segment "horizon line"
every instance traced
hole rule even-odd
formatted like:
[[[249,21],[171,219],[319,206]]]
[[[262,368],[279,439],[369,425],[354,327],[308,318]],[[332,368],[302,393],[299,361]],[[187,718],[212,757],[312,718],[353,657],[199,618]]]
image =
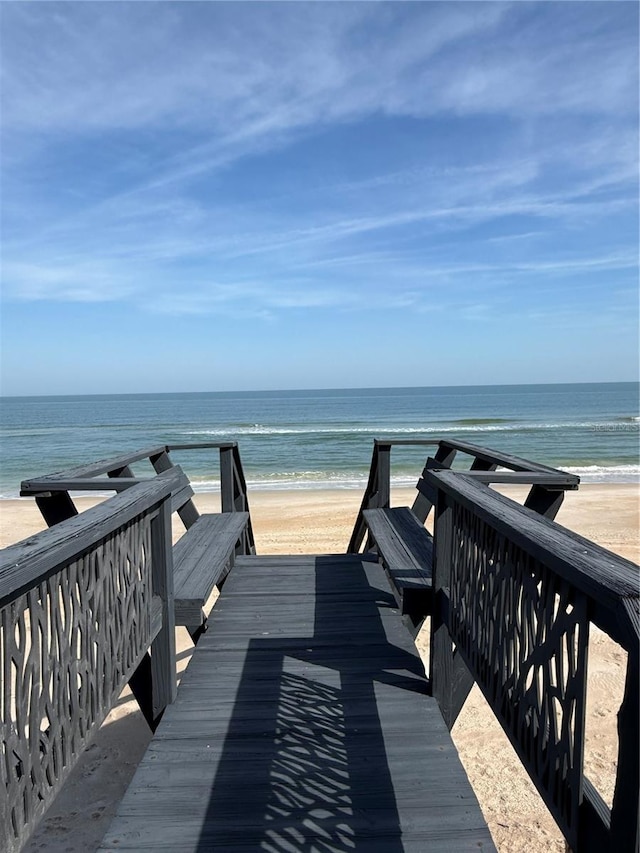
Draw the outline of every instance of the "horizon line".
[[[179,390],[110,392],[92,393],[25,394],[17,394],[5,395],[0,392],[0,400],[21,399],[50,399],[75,397],[126,397],[192,395],[267,394],[316,392],[377,391],[404,391],[433,389],[470,388],[533,387],[543,386],[548,387],[559,386],[640,384],[640,378],[629,380],[591,380],[548,382],[493,383],[391,386],[354,386],[332,387],[248,389],[228,390]]]

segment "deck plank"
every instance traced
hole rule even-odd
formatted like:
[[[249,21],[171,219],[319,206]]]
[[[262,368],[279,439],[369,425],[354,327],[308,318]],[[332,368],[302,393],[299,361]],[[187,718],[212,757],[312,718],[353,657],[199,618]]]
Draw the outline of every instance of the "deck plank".
[[[344,557],[241,557],[228,579],[182,681],[175,704],[168,708],[100,849],[148,851],[288,851],[393,853],[495,849],[476,799],[435,701],[428,695],[424,669],[409,634],[403,626],[382,567],[363,555]]]

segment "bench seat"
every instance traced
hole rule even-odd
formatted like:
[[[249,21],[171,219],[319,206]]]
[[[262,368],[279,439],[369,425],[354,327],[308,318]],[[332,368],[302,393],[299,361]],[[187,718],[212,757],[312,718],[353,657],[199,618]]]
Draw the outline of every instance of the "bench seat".
[[[175,545],[173,551],[174,572],[175,624],[195,628],[205,623],[204,606],[215,585],[220,586],[233,565],[237,543],[244,533],[249,522],[249,512],[230,512],[202,515],[192,524]]]
[[[408,507],[365,509],[364,516],[368,530],[376,545],[384,567],[399,604],[401,614],[408,617],[414,625],[419,624],[431,608],[432,585],[433,539],[431,535]]]

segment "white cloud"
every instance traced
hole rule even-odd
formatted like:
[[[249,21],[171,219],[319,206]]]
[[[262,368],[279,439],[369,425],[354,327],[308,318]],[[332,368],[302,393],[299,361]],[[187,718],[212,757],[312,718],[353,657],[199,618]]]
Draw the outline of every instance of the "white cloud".
[[[121,301],[132,295],[135,291],[134,282],[121,268],[106,265],[99,260],[93,262],[82,259],[75,259],[67,264],[14,261],[4,261],[2,265],[3,289],[5,298],[32,301],[45,300],[63,302],[104,302]]]
[[[90,4],[46,4],[10,4],[4,11],[3,107],[5,127],[73,133],[155,127],[198,128],[212,136],[208,146],[197,145],[185,159],[217,161],[233,155],[229,147],[325,122],[342,121],[377,112],[409,116],[455,113],[551,114],[566,111],[610,114],[628,108],[637,93],[635,36],[607,29],[607,14],[598,5],[544,4],[522,8],[504,3],[426,4],[177,4],[154,3]]]
[[[544,237],[574,223],[597,222],[637,207],[637,48],[634,29],[614,26],[618,16],[638,17],[635,8],[602,9],[601,4],[176,4],[13,4],[3,8],[3,122],[12,169],[4,203],[5,220],[19,223],[5,239],[4,292],[10,299],[75,301],[154,298],[155,309],[188,313],[248,311],[264,320],[293,309],[351,308],[366,293],[375,293],[375,306],[415,306],[415,280],[477,275],[515,276],[629,269],[628,255],[593,248],[582,258],[531,258],[525,249],[517,258],[482,254],[444,263],[444,253],[416,249],[416,234],[422,244],[498,221],[525,219],[524,231]],[[321,129],[384,116],[409,118],[478,117],[487,122],[498,114],[513,135],[487,143],[482,154],[449,161],[444,143],[439,162],[380,172],[301,187],[304,213],[291,212],[276,199],[259,209],[196,196],[197,179],[259,152],[274,151]],[[85,198],[63,205],[49,195],[42,211],[27,196],[31,167],[41,155],[54,174],[59,153],[73,159],[74,145],[108,146],[116,138],[122,145],[122,162],[103,180],[96,157],[95,190],[77,180]],[[331,267],[331,286],[320,286],[313,273]],[[397,289],[393,295],[382,290],[385,279]],[[434,130],[425,124],[425,142]]]

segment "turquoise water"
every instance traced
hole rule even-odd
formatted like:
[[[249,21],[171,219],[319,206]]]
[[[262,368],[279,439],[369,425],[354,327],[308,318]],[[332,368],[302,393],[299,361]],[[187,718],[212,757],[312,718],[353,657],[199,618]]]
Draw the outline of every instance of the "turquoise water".
[[[17,397],[0,399],[0,497],[17,496],[20,480],[137,448],[159,444],[238,440],[249,489],[282,488],[362,488],[366,482],[374,437],[419,438],[454,437],[526,457],[579,474],[584,481],[630,482],[639,479],[638,451],[640,432],[638,385],[634,383],[262,392],[162,394],[59,397]],[[217,455],[212,450],[173,454],[185,468],[198,491],[214,490],[218,487]],[[427,451],[394,449],[392,478],[395,484],[414,484]]]

